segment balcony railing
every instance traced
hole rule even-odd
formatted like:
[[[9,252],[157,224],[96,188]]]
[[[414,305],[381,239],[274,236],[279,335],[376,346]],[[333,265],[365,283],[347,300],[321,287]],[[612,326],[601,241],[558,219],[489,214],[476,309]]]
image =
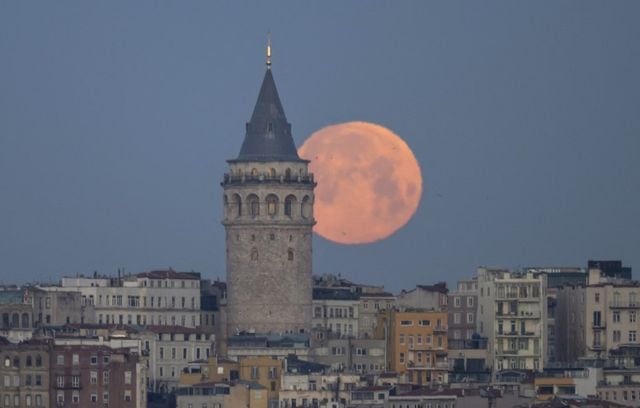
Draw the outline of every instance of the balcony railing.
[[[622,309],[640,309],[640,303],[636,302],[630,302],[614,301],[609,303],[609,307],[612,308],[617,309],[615,308]]]
[[[436,325],[433,329],[434,332],[447,332],[447,326],[441,325],[437,326]]]
[[[314,184],[314,176],[311,172],[307,175],[292,175],[288,177],[283,175],[274,177],[266,175],[250,175],[252,174],[244,175],[231,175],[225,172],[222,184],[224,185],[229,184],[256,183],[293,183]]]

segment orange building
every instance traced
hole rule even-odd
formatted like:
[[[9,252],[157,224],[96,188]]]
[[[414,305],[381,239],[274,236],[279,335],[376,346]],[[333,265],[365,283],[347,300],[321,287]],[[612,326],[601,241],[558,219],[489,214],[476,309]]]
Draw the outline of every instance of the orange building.
[[[400,374],[406,374],[408,382],[415,384],[428,384],[447,383],[449,366],[447,359],[447,312],[411,309],[413,310],[400,311],[390,310],[381,312],[378,318],[379,322],[376,335],[386,337],[387,349],[387,368]]]

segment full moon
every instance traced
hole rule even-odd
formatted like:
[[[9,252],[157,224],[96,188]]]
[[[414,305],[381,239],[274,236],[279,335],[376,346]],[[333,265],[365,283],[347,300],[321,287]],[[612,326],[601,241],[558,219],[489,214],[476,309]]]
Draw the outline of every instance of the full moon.
[[[318,184],[315,193],[314,213],[317,223],[314,227],[314,232],[327,239],[341,244],[361,244],[374,242],[386,238],[405,225],[416,211],[422,194],[422,178],[419,165],[411,149],[401,138],[385,127],[367,122],[349,122],[325,127],[312,134],[299,149],[299,156],[311,161],[310,168]]]

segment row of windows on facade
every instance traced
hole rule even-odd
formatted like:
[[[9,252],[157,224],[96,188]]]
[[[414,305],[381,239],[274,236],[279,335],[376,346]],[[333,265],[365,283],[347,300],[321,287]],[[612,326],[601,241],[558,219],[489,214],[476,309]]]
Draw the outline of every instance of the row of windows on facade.
[[[455,408],[455,404],[454,402],[448,403],[449,402],[438,403],[434,403],[428,402],[423,405],[421,404],[394,404],[396,403],[391,404],[391,408],[417,408],[421,407],[428,408]]]
[[[126,324],[146,325],[148,324],[153,325],[176,326],[174,325],[186,326],[187,322],[187,316],[183,315],[179,317],[173,315],[169,318],[165,315],[158,315],[156,320],[155,315],[150,315],[149,319],[147,319],[147,315],[134,315],[128,314],[126,317]],[[125,316],[121,314],[119,315],[106,315],[98,314],[98,324],[125,324]],[[191,318],[191,326],[195,327],[200,324],[200,316],[192,315]],[[211,315],[212,325],[213,323],[213,315]],[[209,315],[205,315],[208,320]]]
[[[79,391],[72,391],[71,398],[71,404],[79,404],[80,400],[80,395]],[[56,396],[56,400],[59,405],[63,405],[65,401],[65,396],[64,391],[58,391]],[[122,395],[124,401],[128,402],[132,401],[132,390],[124,390]],[[109,394],[106,390],[102,395],[102,401],[105,405],[109,403]],[[93,392],[90,396],[90,401],[94,403],[98,403],[98,394]]]
[[[187,309],[187,298],[183,297],[179,298],[179,303],[177,300],[178,298],[174,296],[171,297],[151,296],[148,303],[147,300],[147,296],[140,296],[130,295],[126,297],[126,303],[123,302],[123,295],[106,295],[105,298],[104,306],[119,306],[136,308],[139,307],[148,308],[146,307],[154,308],[177,309],[175,308]],[[97,304],[95,301],[94,295],[82,296],[82,305],[94,305],[103,306],[103,295],[98,295]],[[199,309],[199,305],[195,297],[190,297],[190,309],[195,310]]]
[[[3,384],[5,388],[10,387],[20,387],[22,383],[26,386],[43,386],[43,379],[42,375],[38,374],[32,375],[34,374],[25,374],[24,377],[24,382],[21,382],[21,375],[4,375]]]
[[[536,338],[537,339],[508,339],[505,348],[505,343],[500,340],[497,344],[499,353],[514,353],[520,350],[530,350],[530,345],[534,346],[533,347],[533,353],[538,354],[540,353],[540,340]]]
[[[497,370],[512,369],[519,369],[524,370],[529,368],[527,364],[529,360],[525,358],[519,359],[521,358],[512,358],[508,359],[497,359]],[[540,363],[539,359],[533,359],[533,368],[536,372],[540,370]]]
[[[628,295],[628,303],[624,303],[622,294],[619,292],[614,292],[613,296],[613,300],[611,304],[612,307],[620,307],[625,306],[632,307],[636,307],[640,306],[637,300],[637,294],[634,292],[630,292]],[[594,299],[595,303],[600,303],[600,293],[596,292],[594,295]]]
[[[36,354],[35,358],[28,354],[24,360],[24,367],[33,367],[31,366],[40,367],[44,364],[41,356]],[[19,356],[14,356],[13,359],[9,356],[5,356],[3,360],[4,368],[21,368],[21,360]]]
[[[150,287],[163,288],[187,288],[188,286],[185,280],[180,280],[180,285],[176,285],[177,280],[167,279],[146,279],[142,281],[143,288],[148,286]],[[190,288],[199,288],[199,280],[189,280],[190,284]]]
[[[243,208],[241,196],[234,193],[232,203],[228,202],[227,196],[224,197],[224,201],[225,208],[230,215],[240,218],[243,214]],[[248,215],[253,218],[260,216],[261,204],[257,195],[252,194],[247,197],[246,210]],[[270,194],[265,198],[266,214],[271,217],[275,217],[279,215],[279,198],[274,194]],[[290,195],[284,199],[284,215],[290,217],[294,217],[297,203],[297,197]],[[311,196],[305,195],[302,200],[299,207],[301,216],[306,219],[311,217]]]
[[[250,378],[256,380],[256,379],[260,379],[260,367],[256,366],[252,366],[250,369]],[[267,374],[268,379],[278,379],[278,371],[277,367],[268,367]]]
[[[392,308],[393,306],[391,302],[386,302],[386,304],[382,304],[382,308],[384,308],[388,310]],[[374,302],[373,305],[374,310],[380,310],[381,308],[381,304],[378,302]],[[368,310],[369,308],[369,302],[365,302],[367,301],[363,302],[363,309]]]
[[[14,313],[2,313],[2,328],[30,328],[30,318],[28,313],[21,313],[16,312]]]
[[[420,319],[416,321],[416,322],[418,326],[429,327],[431,327],[431,320],[427,319]],[[400,325],[405,327],[414,325],[414,321],[409,319],[404,319],[400,321]],[[440,319],[436,319],[435,325],[434,327],[438,329],[444,329],[447,327],[446,326],[442,324],[442,320]]]
[[[636,390],[620,390],[621,401],[633,401],[640,400],[640,389],[636,394]],[[618,391],[611,391],[611,393],[608,391],[598,391],[598,397],[605,400],[618,401]]]
[[[344,324],[336,323],[334,327],[334,323],[329,323],[326,327],[329,331],[333,332],[335,327],[335,331],[338,336],[351,336],[354,334],[353,325],[351,324]],[[317,324],[316,327],[318,328],[322,328],[322,324]],[[323,336],[315,336],[319,339],[322,339]],[[344,333],[342,332],[344,328]]]
[[[253,261],[258,261],[259,259],[259,252],[257,248],[253,247],[250,252],[250,259]],[[288,248],[287,251],[287,260],[289,261],[293,261],[294,259],[294,251],[292,248]]]
[[[33,406],[38,407],[43,407],[43,396],[40,394],[28,395],[24,395],[24,406],[29,407]],[[12,401],[14,407],[21,407],[22,406],[21,396],[17,394],[12,395],[10,394],[4,394],[3,400],[4,404],[3,407],[11,407]]]
[[[188,356],[188,348],[182,348],[182,352],[178,353],[177,347],[172,347],[169,353],[165,353],[164,347],[159,347],[159,360],[176,360],[179,355],[181,359],[186,360],[191,360],[195,359],[198,360],[202,358],[203,354],[201,351],[201,348],[198,347],[194,349],[190,358]],[[210,355],[210,348],[205,348],[204,356],[208,359]]]
[[[498,284],[497,289],[496,298],[540,298],[540,284],[513,284],[515,285],[507,284]],[[480,296],[484,296],[484,287],[480,287]],[[487,287],[487,296],[491,296],[490,287]]]
[[[56,375],[56,386],[60,388],[66,387],[70,385],[73,388],[80,388],[82,384],[80,375],[70,375],[72,376]],[[99,372],[96,370],[91,370],[89,373],[89,384],[94,385],[98,385],[99,381]],[[110,370],[102,370],[102,385],[108,385],[110,381]],[[124,371],[124,384],[128,385],[132,384],[132,371]]]
[[[624,343],[633,343],[637,342],[638,336],[638,330],[627,330]],[[610,333],[612,333],[612,343],[618,343],[623,341],[622,330],[614,330]],[[594,335],[594,346],[602,346],[601,338],[600,333],[595,332]]]
[[[593,311],[593,326],[599,327],[602,326],[602,311]],[[623,313],[618,310],[614,310],[611,314],[611,319],[613,323],[621,323],[621,317]],[[628,312],[628,323],[637,323],[637,313],[634,309]],[[572,314],[572,318],[575,322],[575,314]]]
[[[454,300],[453,305],[453,306],[457,308],[462,307],[462,299],[460,296],[456,296],[452,299]],[[473,307],[474,305],[474,297],[472,296],[467,296],[466,299],[466,303],[467,307]]]
[[[503,320],[499,320],[497,326],[498,334],[518,334],[518,323],[514,320],[509,321],[509,327],[511,331],[507,332]],[[530,327],[528,328],[525,321],[520,321],[519,329],[519,333],[522,335],[539,334]]]
[[[100,360],[104,364],[110,364],[110,355],[103,355],[101,360],[96,354],[92,354],[89,358],[90,365],[98,365]],[[63,366],[66,364],[65,359],[65,354],[56,354],[56,364],[59,366]],[[71,365],[80,365],[80,354],[73,353],[71,359]]]
[[[345,308],[333,307],[327,307],[316,306],[314,309],[314,317],[317,318],[323,318],[321,317],[328,318],[354,318],[354,308],[352,307]]]
[[[462,331],[460,330],[453,330],[452,333],[452,338],[455,340],[461,340],[462,338]],[[473,339],[474,330],[470,329],[467,329],[465,333],[465,339],[469,340]]]
[[[415,344],[422,345],[423,343],[423,335],[419,334],[414,336],[415,335],[407,335],[404,333],[399,333],[399,345],[405,345],[405,339],[407,340],[407,344],[409,347],[414,346],[414,338],[415,340]],[[433,338],[437,339],[436,340],[435,347],[442,348],[444,343],[443,340],[443,336],[440,335],[436,336],[428,335],[424,335],[424,344],[428,345],[432,345]]]
[[[409,353],[409,361],[414,364],[422,366],[427,368],[431,368],[431,367],[435,362],[430,352],[423,352],[425,353],[419,351],[414,353],[412,352]],[[404,364],[408,363],[405,352],[400,352],[398,360],[400,364]],[[449,367],[438,367],[445,370]],[[416,361],[412,361],[414,356],[416,357]],[[424,359],[422,358],[424,354]]]

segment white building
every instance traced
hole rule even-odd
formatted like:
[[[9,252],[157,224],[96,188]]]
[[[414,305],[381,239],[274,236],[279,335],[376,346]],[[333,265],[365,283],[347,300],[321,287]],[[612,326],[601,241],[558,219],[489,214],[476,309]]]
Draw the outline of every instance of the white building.
[[[494,375],[503,370],[526,370],[543,371],[546,354],[546,284],[544,276],[534,277],[532,273],[516,274],[506,270],[490,269],[479,267],[478,272],[478,333],[488,339],[488,367],[493,369]]]
[[[115,278],[99,277],[66,277],[62,279],[62,289],[81,291],[83,304],[93,305],[95,310],[97,324],[117,324],[181,326],[194,328],[201,325],[200,300],[200,273],[177,272],[170,270],[147,272],[129,276]]]

